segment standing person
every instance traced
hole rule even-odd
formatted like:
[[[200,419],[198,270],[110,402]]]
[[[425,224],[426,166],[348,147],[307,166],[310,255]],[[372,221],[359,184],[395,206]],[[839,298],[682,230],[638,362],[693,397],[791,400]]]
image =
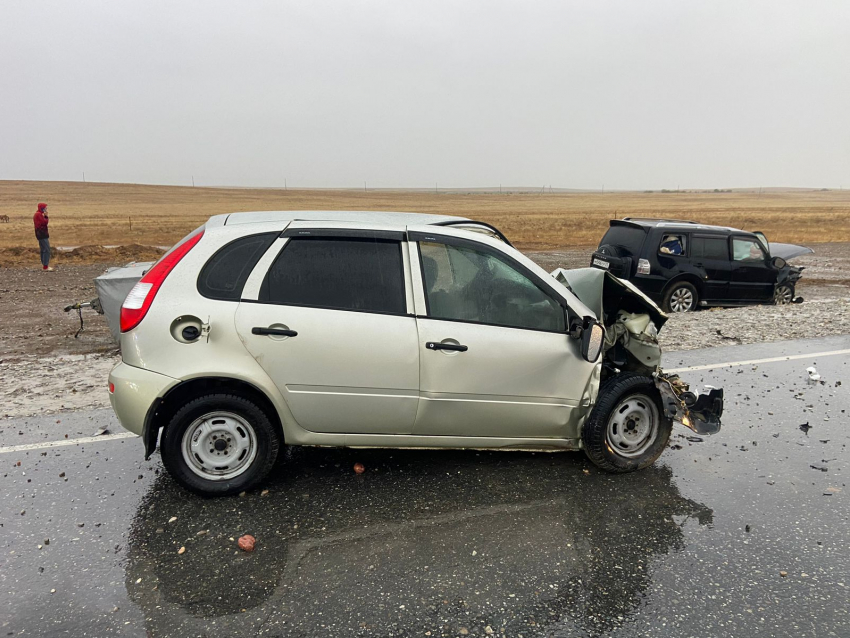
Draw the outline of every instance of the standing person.
[[[37,211],[34,216],[35,234],[39,244],[42,265],[44,271],[53,271],[53,268],[49,266],[50,256],[51,256],[49,238],[48,225],[49,221],[46,203],[39,203]]]

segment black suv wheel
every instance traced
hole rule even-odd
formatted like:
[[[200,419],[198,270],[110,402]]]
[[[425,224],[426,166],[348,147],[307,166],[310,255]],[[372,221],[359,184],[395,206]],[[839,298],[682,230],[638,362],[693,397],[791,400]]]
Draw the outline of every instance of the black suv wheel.
[[[663,308],[666,312],[680,313],[694,311],[697,307],[699,296],[695,286],[687,282],[677,282],[669,287],[664,297]]]

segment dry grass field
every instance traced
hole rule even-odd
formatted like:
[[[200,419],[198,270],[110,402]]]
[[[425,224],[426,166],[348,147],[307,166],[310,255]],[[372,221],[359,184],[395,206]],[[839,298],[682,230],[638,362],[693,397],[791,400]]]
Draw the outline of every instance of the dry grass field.
[[[771,240],[795,243],[850,242],[850,191],[770,190],[764,193],[669,192],[557,193],[550,194],[470,192],[458,191],[435,193],[422,190],[324,190],[205,188],[100,183],[0,181],[0,216],[9,215],[10,223],[0,223],[0,248],[35,247],[32,219],[38,201],[49,203],[51,240],[55,246],[108,245],[138,244],[168,246],[214,214],[256,210],[387,210],[437,213],[463,216],[495,224],[522,250],[541,250],[597,244],[611,218],[632,216],[676,218],[764,231]]]

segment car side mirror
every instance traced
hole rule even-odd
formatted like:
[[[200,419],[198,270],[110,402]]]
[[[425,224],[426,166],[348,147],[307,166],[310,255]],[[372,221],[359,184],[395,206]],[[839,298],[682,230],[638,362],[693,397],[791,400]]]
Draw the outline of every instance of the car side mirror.
[[[779,257],[773,257],[770,262],[773,267],[777,269],[781,269],[785,267],[787,262],[783,258]]]
[[[569,336],[574,339],[580,339],[581,343],[581,353],[583,358],[590,363],[595,363],[598,359],[601,352],[604,341],[604,329],[602,325],[591,317],[587,316],[582,318],[574,317],[570,323]]]

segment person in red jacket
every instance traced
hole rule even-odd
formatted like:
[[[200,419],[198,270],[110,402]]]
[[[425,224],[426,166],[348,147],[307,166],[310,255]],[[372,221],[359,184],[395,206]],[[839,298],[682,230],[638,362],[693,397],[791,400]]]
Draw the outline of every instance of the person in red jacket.
[[[35,234],[39,244],[42,264],[44,271],[52,271],[53,269],[49,264],[51,253],[50,248],[48,227],[49,221],[46,203],[39,203],[37,211],[34,216]]]

